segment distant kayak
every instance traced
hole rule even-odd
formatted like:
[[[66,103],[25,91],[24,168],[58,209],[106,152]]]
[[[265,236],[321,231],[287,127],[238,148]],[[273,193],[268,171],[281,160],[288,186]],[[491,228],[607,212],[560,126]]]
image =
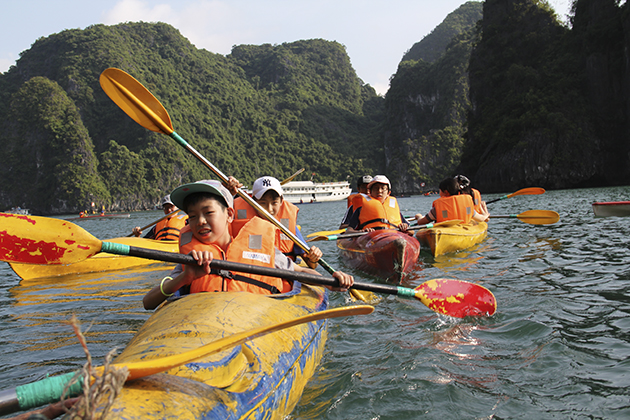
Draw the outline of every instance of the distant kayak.
[[[84,216],[80,217],[76,217],[65,219],[66,220],[77,220],[98,219],[119,218],[130,218],[130,214],[128,213],[116,213],[114,214],[101,214]]]
[[[484,222],[471,222],[471,223],[445,227],[437,227],[420,230],[416,233],[416,237],[420,243],[423,249],[430,251],[433,256],[437,256],[448,253],[460,251],[471,247],[479,243],[486,237],[488,225]]]
[[[596,202],[592,203],[593,211],[596,217],[626,217],[630,216],[630,201],[618,201],[614,202]]]

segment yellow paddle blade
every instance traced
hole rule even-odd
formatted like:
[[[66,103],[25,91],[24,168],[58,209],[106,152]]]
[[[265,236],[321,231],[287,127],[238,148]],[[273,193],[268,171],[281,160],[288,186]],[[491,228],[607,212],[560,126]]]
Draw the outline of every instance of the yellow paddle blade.
[[[530,210],[519,214],[517,218],[522,221],[529,224],[544,225],[553,224],[559,221],[560,218],[558,213],[554,211],[544,210]]]
[[[559,221],[560,218],[558,213],[554,211],[544,210],[529,210],[524,212],[517,215],[490,215],[490,218],[517,218],[522,221],[529,224],[540,225],[544,225],[553,224]]]
[[[169,135],[173,132],[172,124],[167,111],[157,99],[139,82],[134,78],[122,70],[114,68],[109,68],[101,73],[99,80],[102,88],[109,97],[130,117],[139,124],[152,131],[163,133]]]
[[[370,304],[375,304],[379,303],[382,299],[380,296],[370,291],[360,290],[354,289],[350,289],[349,292],[352,299],[354,301],[358,300]]]
[[[0,213],[0,261],[34,264],[69,264],[87,259],[101,250],[102,242],[91,234],[75,224],[59,219],[12,214]]]
[[[237,333],[200,347],[180,354],[154,359],[145,360],[138,362],[116,365],[112,365],[115,367],[126,367],[129,372],[129,376],[126,380],[131,380],[150,375],[166,371],[172,368],[192,362],[196,360],[224,350],[261,336],[308,322],[312,322],[324,319],[369,314],[373,312],[374,307],[366,305],[335,308],[307,315],[283,322],[275,324],[269,326],[261,327]]]
[[[347,230],[345,229],[339,229],[337,230],[329,231],[325,231],[315,232],[307,235],[307,238],[309,238],[317,236],[322,236],[335,235],[343,233]]]
[[[538,187],[528,187],[530,188],[525,188],[517,191],[513,193],[507,195],[506,198],[509,198],[520,195],[538,195],[543,194],[545,193],[545,189]]]

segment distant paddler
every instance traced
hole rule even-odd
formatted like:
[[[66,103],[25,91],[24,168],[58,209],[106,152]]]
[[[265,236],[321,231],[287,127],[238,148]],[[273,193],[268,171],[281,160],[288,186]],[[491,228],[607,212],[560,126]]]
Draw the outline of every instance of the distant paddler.
[[[409,226],[401,212],[398,204],[396,198],[391,196],[391,184],[388,178],[383,175],[376,175],[367,185],[368,194],[359,194],[354,197],[353,202],[354,211],[348,223],[347,233],[360,231],[369,232],[379,229],[397,229],[401,231],[406,232]]]
[[[186,225],[187,216],[182,213],[175,213],[167,217],[163,218],[158,221],[144,237],[148,239],[163,240],[178,240],[181,229]],[[162,198],[161,203],[164,214],[168,215],[179,210],[171,201],[170,195],[167,195]],[[142,234],[142,228],[136,226],[133,230],[133,234],[137,237]]]
[[[426,215],[418,214],[415,215],[416,221],[420,225],[437,222],[459,219],[464,221],[464,223],[468,223],[472,220],[479,222],[486,222],[490,216],[483,201],[479,207],[480,212],[476,211],[472,196],[463,192],[457,179],[453,178],[446,178],[439,184],[440,197],[434,201],[431,210]]]
[[[459,185],[460,190],[462,193],[470,195],[473,200],[474,209],[478,214],[482,214],[489,213],[487,209],[486,204],[481,198],[481,194],[478,190],[471,187],[471,182],[466,176],[462,175],[456,175],[455,178]]]
[[[368,194],[367,185],[373,180],[372,176],[368,175],[363,175],[357,179],[357,193],[350,195],[347,199],[347,209],[345,214],[339,227],[339,229],[346,229],[354,211],[354,207],[352,202],[354,198],[360,194]]]

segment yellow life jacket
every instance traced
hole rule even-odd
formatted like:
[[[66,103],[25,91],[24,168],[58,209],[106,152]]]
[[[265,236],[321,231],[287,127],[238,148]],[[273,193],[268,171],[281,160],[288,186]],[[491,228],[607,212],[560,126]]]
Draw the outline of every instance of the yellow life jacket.
[[[367,227],[376,228],[395,228],[403,222],[400,216],[400,210],[396,198],[391,196],[387,197],[383,203],[376,199],[370,197],[364,194],[360,194],[353,199],[353,206],[356,212],[360,207],[361,209],[359,216],[359,224],[357,229],[361,230]]]
[[[275,241],[277,228],[270,223],[260,218],[255,217],[243,226],[238,235],[232,240],[225,253],[217,244],[206,244],[197,240],[188,225],[181,231],[179,248],[181,254],[189,254],[193,249],[212,252],[213,259],[220,259],[273,268],[275,261]],[[227,275],[214,269],[210,274],[195,279],[190,286],[190,293],[228,291],[244,291],[252,293],[265,294],[286,293],[292,289],[291,283],[279,278],[243,273],[234,272]]]
[[[179,237],[181,229],[186,225],[187,215],[178,213],[166,219],[160,221],[156,224],[155,229],[155,235],[154,239],[159,240],[177,240]]]
[[[441,222],[449,220],[455,220],[459,219],[467,223],[471,221],[474,213],[474,206],[472,198],[469,194],[461,194],[453,196],[439,198],[432,203],[435,210],[436,222]]]

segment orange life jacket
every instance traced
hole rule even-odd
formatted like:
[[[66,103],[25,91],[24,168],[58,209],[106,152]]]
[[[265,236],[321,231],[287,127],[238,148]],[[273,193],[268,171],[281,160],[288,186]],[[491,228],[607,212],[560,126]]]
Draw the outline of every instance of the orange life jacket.
[[[347,206],[348,208],[353,205],[353,199],[357,196],[361,194],[359,193],[354,193],[356,194],[351,194],[351,195],[347,197]]]
[[[255,217],[243,226],[238,234],[228,246],[226,253],[217,244],[206,244],[197,240],[194,236],[189,226],[183,227],[180,237],[179,249],[181,254],[188,254],[193,250],[206,250],[212,253],[214,259],[220,259],[273,268],[275,260],[275,241],[277,228],[270,223],[260,218]],[[244,291],[252,293],[262,294],[285,293],[291,290],[292,286],[290,282],[277,278],[251,274],[232,272],[230,276],[221,275],[225,273],[214,270],[209,274],[196,279],[191,283],[190,292]]]
[[[159,240],[177,240],[179,237],[181,229],[186,225],[187,215],[178,213],[166,219],[160,221],[156,224],[155,229],[155,235],[154,239]]]
[[[472,199],[469,194],[462,194],[458,195],[445,197],[440,197],[433,202],[433,206],[435,210],[436,222],[441,222],[443,221],[460,219],[467,223],[471,221],[474,214],[474,207]]]
[[[481,195],[479,191],[475,189],[471,188],[471,190],[473,194],[472,198],[473,200],[474,208],[476,212],[481,214],[482,213],[481,204]]]
[[[359,224],[356,229],[361,230],[367,227],[376,228],[395,228],[403,222],[400,216],[400,210],[396,198],[391,196],[387,197],[383,203],[376,199],[370,197],[364,194],[358,194],[353,200],[353,207],[356,212],[360,207],[361,209],[359,216]]]
[[[235,217],[231,225],[231,233],[234,238],[238,234],[240,230],[249,220],[257,215],[256,210],[240,197],[237,197],[234,201]],[[295,205],[283,199],[282,204],[275,218],[292,233],[296,233],[297,217],[300,208]],[[286,235],[277,229],[278,243],[278,247],[282,253],[288,253],[292,251],[295,243]]]

